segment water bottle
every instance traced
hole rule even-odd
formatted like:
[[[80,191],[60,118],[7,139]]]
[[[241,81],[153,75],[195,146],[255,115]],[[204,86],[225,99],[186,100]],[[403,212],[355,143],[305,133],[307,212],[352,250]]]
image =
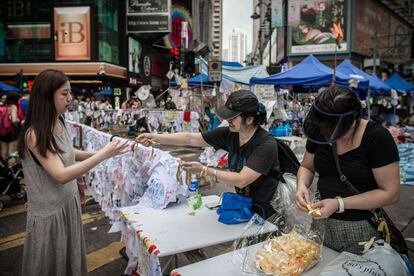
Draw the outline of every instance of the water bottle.
[[[187,204],[191,207],[192,211],[194,211],[202,207],[202,198],[200,193],[199,192],[199,183],[197,178],[196,175],[192,175],[192,179],[190,184],[189,187],[189,196],[187,200]]]
[[[189,197],[195,196],[198,192],[199,188],[199,183],[196,175],[194,174],[193,174],[191,179],[191,183],[190,183],[188,191],[189,191]]]

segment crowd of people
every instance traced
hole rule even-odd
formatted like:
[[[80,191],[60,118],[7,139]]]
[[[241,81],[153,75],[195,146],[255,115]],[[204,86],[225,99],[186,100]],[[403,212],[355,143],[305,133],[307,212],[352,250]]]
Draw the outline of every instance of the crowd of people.
[[[90,153],[74,149],[61,115],[70,110],[112,110],[109,99],[98,100],[94,98],[72,97],[69,79],[64,73],[56,70],[45,70],[35,78],[27,109],[18,95],[8,93],[2,104],[8,110],[14,130],[2,139],[2,150],[16,151],[16,142],[26,178],[27,202],[28,209],[22,273],[40,275],[86,275],[86,251],[81,219],[81,211],[76,179],[105,159],[121,154],[128,150],[126,144],[113,141],[97,152]],[[304,133],[307,138],[306,153],[297,174],[296,205],[300,211],[309,212],[309,206],[320,209],[320,214],[315,219],[324,219],[327,223],[325,245],[340,252],[345,251],[360,254],[363,248],[359,242],[381,235],[368,220],[373,216],[370,210],[396,203],[399,199],[400,188],[398,163],[399,159],[397,148],[391,135],[381,124],[363,119],[363,106],[355,93],[348,89],[333,86],[321,91],[312,102],[305,102],[302,106],[297,100],[291,104],[291,109],[300,114],[305,106],[309,111],[302,116]],[[184,146],[211,146],[229,151],[228,172],[207,167],[197,162],[183,162],[184,169],[191,173],[204,174],[215,179],[219,183],[225,183],[234,186],[237,193],[251,198],[254,204],[253,211],[266,218],[277,212],[271,202],[279,184],[281,162],[278,158],[278,144],[262,126],[266,123],[266,107],[260,103],[255,94],[248,90],[241,90],[231,94],[224,106],[217,110],[217,115],[230,123],[225,127],[221,127],[202,133],[142,134],[135,139],[146,146],[154,143]],[[311,202],[309,188],[316,173],[320,174],[317,185],[322,199]],[[335,165],[336,157],[344,174],[361,193],[355,194],[341,180],[341,173]],[[121,108],[142,108],[142,101],[132,98],[122,104]],[[18,117],[21,109],[25,117]]]
[[[26,115],[29,102],[30,94],[28,91],[25,91],[21,94],[14,92],[10,92],[6,93],[1,96],[0,105],[0,120],[2,128],[0,131],[1,153],[1,158],[6,161],[14,151],[15,152],[17,148],[17,140],[20,133],[21,125],[24,123]]]

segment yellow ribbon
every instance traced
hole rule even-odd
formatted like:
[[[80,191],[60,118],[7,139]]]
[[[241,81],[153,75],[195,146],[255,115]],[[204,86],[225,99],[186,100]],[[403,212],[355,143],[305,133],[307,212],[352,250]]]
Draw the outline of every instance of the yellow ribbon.
[[[182,160],[180,159],[178,159],[178,165],[176,177],[179,184],[183,185],[182,180],[182,175],[183,171],[182,164]]]
[[[387,223],[384,219],[381,219],[381,221],[379,225],[378,224],[378,229],[376,229],[380,232],[383,232],[384,234],[385,240],[389,245],[390,243],[390,233]]]
[[[357,244],[362,245],[364,246],[364,250],[362,252],[363,254],[367,252],[368,252],[368,251],[372,246],[374,243],[376,237],[374,236],[375,237],[371,237],[371,239],[367,241],[363,242],[360,242]]]

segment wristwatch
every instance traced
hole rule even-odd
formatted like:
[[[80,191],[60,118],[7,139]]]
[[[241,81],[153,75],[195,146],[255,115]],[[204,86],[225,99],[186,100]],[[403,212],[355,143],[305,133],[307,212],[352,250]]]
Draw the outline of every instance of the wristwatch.
[[[336,196],[338,197],[334,197],[338,200],[339,206],[339,208],[337,212],[335,213],[343,213],[345,210],[344,202],[341,196]]]

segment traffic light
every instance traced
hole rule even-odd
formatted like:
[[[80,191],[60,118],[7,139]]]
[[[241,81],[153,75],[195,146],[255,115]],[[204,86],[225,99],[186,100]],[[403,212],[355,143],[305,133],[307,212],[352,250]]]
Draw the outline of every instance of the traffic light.
[[[21,71],[17,73],[16,74],[16,86],[21,90],[25,90],[29,88],[29,84],[28,81],[27,76],[23,75],[22,71]]]
[[[28,89],[28,81],[26,76],[22,76],[21,87],[20,89],[24,90]]]
[[[21,72],[17,72],[19,73],[16,73],[16,86],[18,89],[22,89],[22,82],[23,74]]]
[[[194,51],[186,51],[184,55],[184,62],[183,71],[188,74],[190,75],[194,73],[195,73],[195,55]]]
[[[179,69],[177,70],[181,71],[181,55],[180,50],[173,48],[174,49],[170,49],[171,56],[171,60],[172,70],[174,70]]]

